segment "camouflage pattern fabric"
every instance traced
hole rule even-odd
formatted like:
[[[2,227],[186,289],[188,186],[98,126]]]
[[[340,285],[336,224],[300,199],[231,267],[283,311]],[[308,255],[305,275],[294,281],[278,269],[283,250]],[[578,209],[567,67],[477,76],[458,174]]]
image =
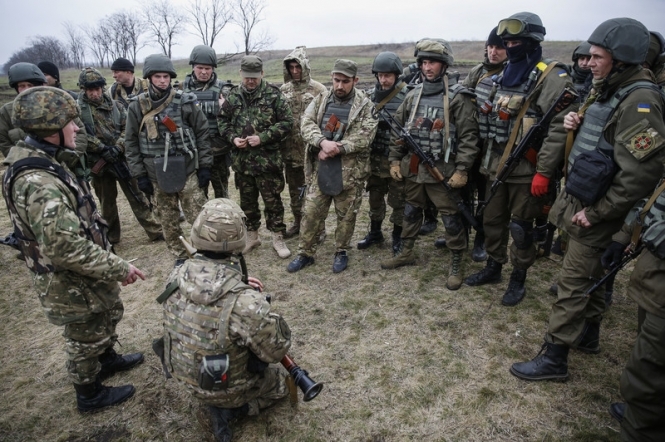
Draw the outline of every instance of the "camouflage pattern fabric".
[[[284,189],[284,180],[282,174],[263,173],[263,174],[255,176],[239,174],[235,175],[235,183],[240,195],[240,205],[247,218],[247,227],[248,231],[256,231],[260,228],[261,216],[258,198],[261,194],[265,207],[264,212],[266,220],[266,228],[272,232],[284,232],[286,228],[283,221],[284,209],[281,197],[281,193]]]
[[[110,90],[112,99],[117,102],[123,106],[125,110],[129,107],[130,99],[148,90],[148,86],[149,82],[147,79],[142,79],[135,76],[132,91],[128,94],[125,88],[121,84],[114,82],[111,86]]]

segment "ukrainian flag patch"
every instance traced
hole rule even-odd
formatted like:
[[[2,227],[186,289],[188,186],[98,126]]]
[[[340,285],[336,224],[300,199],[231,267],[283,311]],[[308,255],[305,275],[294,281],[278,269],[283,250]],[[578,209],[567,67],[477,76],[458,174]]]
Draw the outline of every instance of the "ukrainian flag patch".
[[[560,77],[564,77],[568,75],[567,71],[565,70],[561,70],[558,72],[558,76]]]
[[[637,107],[637,111],[643,113],[650,113],[650,104],[646,103],[638,103]]]

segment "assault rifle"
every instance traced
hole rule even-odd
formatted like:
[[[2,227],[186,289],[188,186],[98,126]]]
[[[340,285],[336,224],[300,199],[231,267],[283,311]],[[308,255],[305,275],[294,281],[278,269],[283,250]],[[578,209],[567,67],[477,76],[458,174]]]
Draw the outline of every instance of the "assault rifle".
[[[577,99],[578,95],[575,91],[569,88],[565,88],[544,115],[540,121],[532,126],[522,138],[518,145],[512,150],[501,169],[497,173],[485,201],[479,202],[476,213],[478,217],[482,216],[485,209],[496,193],[499,186],[504,183],[518,165],[521,160],[525,158],[533,164],[536,164],[536,160],[537,154],[548,131],[549,126],[554,116],[565,109]]]
[[[386,122],[398,138],[402,139],[409,150],[418,157],[419,161],[424,165],[433,178],[443,186],[446,191],[448,196],[455,202],[460,212],[466,221],[475,229],[479,228],[479,223],[459,193],[455,191],[446,180],[442,174],[436,167],[435,163],[432,157],[426,154],[411,135],[385,108],[378,110],[374,107],[373,116],[382,118]]]
[[[618,272],[623,268],[632,260],[638,256],[644,248],[644,244],[641,242],[635,247],[631,247],[628,252],[624,253],[623,258],[615,265],[611,267],[603,277],[593,284],[594,285],[585,292],[585,296],[589,296],[599,288],[604,286],[608,280],[613,280]]]

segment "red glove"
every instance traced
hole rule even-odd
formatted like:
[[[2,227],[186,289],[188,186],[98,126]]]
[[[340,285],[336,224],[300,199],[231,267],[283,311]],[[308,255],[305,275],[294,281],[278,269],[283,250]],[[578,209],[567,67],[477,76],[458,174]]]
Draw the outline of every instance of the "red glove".
[[[539,173],[536,173],[534,176],[532,181],[531,192],[533,196],[539,197],[543,196],[548,192],[549,188],[550,179]]]

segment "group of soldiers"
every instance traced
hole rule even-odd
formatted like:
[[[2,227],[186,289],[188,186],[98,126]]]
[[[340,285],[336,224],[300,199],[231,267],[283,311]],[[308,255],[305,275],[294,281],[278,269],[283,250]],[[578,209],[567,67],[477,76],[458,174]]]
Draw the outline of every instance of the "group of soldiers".
[[[31,271],[46,314],[51,323],[65,326],[68,372],[76,390],[78,410],[89,411],[120,403],[134,394],[134,386],[106,387],[100,381],[116,372],[130,369],[143,361],[143,354],[118,355],[114,350],[115,328],[123,313],[117,281],[127,285],[144,278],[143,272],[114,254],[111,246],[120,240],[116,181],[150,240],[163,240],[176,259],[166,290],[158,299],[164,306],[164,337],[152,343],[166,370],[208,407],[217,440],[231,440],[230,420],[256,412],[288,394],[284,372],[267,364],[281,361],[289,347],[291,331],[282,317],[271,312],[260,280],[248,276],[244,257],[260,244],[260,194],[273,247],[281,259],[292,255],[283,239],[299,235],[297,254],[286,268],[291,274],[313,264],[332,202],[336,213],[334,274],[347,269],[357,214],[368,190],[370,230],[356,247],[363,250],[384,241],[382,225],[390,205],[392,255],[379,263],[384,270],[416,264],[416,238],[432,213],[440,213],[445,232],[436,244],[451,251],[446,286],[449,290],[500,282],[504,264],[513,267],[501,304],[514,307],[525,298],[527,272],[536,260],[541,233],[548,220],[557,227],[565,253],[544,344],[534,360],[512,364],[509,372],[523,380],[566,380],[569,348],[598,354],[601,321],[606,308],[604,292],[587,290],[628,254],[639,254],[627,293],[638,303],[639,335],[620,382],[624,403],[610,406],[626,440],[663,440],[665,410],[665,297],[658,289],[665,270],[665,197],[660,186],[665,156],[665,39],[633,18],[605,20],[574,52],[572,67],[543,57],[541,44],[547,32],[538,15],[523,11],[500,21],[488,36],[484,60],[460,84],[449,70],[455,61],[448,41],[429,37],[416,42],[416,66],[404,68],[397,54],[382,51],[372,64],[377,83],[369,92],[358,89],[357,63],[339,58],[333,65],[330,90],[312,79],[304,46],[284,57],[284,83],[280,89],[264,81],[262,58],[248,54],[240,63],[241,84],[233,87],[217,78],[215,50],[197,45],[189,56],[193,71],[181,82],[172,84],[177,75],[171,60],[160,53],[145,58],[142,80],[135,77],[133,64],[122,57],[111,65],[115,82],[107,91],[105,78],[95,68],[84,68],[79,77],[80,94],[70,94],[45,76],[60,77],[55,66],[20,63],[9,69],[10,84],[20,95],[0,110],[0,147],[7,158],[3,191],[23,259]],[[545,134],[498,183],[515,148],[548,116]],[[471,259],[487,262],[481,271],[464,277],[462,263],[472,225],[476,231]],[[294,222],[287,229],[281,195],[287,183]],[[239,205],[228,199],[229,163],[239,192]],[[182,239],[181,216],[192,225],[190,243]],[[87,183],[91,181],[101,205],[100,218]],[[471,213],[475,194],[485,210]],[[210,183],[216,198],[206,201]]]

